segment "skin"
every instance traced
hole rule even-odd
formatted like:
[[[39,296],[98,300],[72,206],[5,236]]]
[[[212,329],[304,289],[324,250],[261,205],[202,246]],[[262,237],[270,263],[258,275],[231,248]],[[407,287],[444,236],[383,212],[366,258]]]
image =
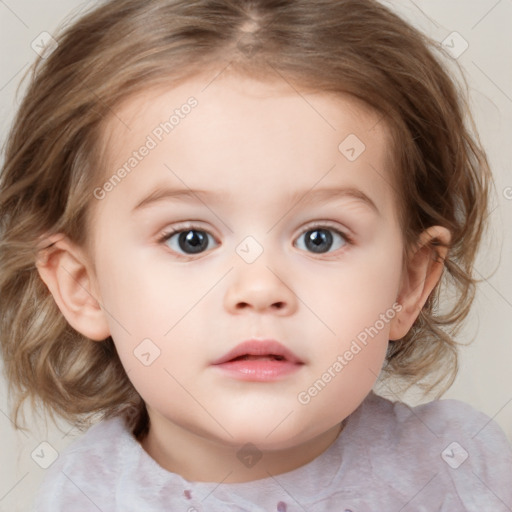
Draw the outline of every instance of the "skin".
[[[410,260],[403,262],[403,244],[392,180],[389,133],[378,115],[351,98],[318,93],[298,94],[283,81],[265,82],[224,74],[208,85],[212,78],[198,77],[170,90],[149,90],[125,103],[106,125],[107,155],[106,180],[119,168],[169,114],[193,95],[199,105],[139,163],[137,167],[100,201],[95,199],[88,246],[79,248],[63,235],[54,236],[52,251],[38,261],[38,269],[65,317],[76,330],[98,342],[112,336],[123,365],[148,408],[152,428],[141,446],[164,468],[193,481],[240,482],[258,479],[299,468],[326,450],[340,433],[341,423],[369,394],[381,369],[389,340],[405,336],[442,273],[442,262],[436,262],[428,243],[434,236],[448,244],[450,234],[443,228],[433,226],[422,234]],[[295,353],[304,363],[298,371],[276,382],[241,382],[223,374],[210,364],[242,341],[255,337],[276,339]],[[402,310],[307,404],[299,403],[298,394],[310,387],[350,346],[353,339],[399,302]],[[210,234],[207,250],[188,256],[175,238],[162,241],[162,236],[172,228],[186,229],[185,221],[193,221],[194,229]],[[220,197],[165,198],[132,211],[149,194],[166,186],[207,190]],[[357,198],[339,195],[329,200],[313,196],[314,189],[340,186],[357,188],[372,200],[379,212]],[[333,244],[319,254],[308,249],[306,235],[314,221],[333,235]],[[349,134],[355,134],[367,149],[352,163],[337,148]],[[247,469],[236,456],[239,449],[251,441],[264,455],[256,465]],[[264,252],[250,264],[236,252],[247,235],[253,237]],[[148,337],[161,354],[146,367],[133,352]],[[354,238],[349,243],[338,231]]]

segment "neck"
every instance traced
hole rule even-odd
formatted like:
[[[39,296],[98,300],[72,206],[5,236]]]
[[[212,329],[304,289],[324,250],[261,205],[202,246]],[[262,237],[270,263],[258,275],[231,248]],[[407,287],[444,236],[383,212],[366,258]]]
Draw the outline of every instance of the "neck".
[[[174,425],[170,428],[159,428],[159,422],[157,418],[150,423],[149,433],[140,442],[145,451],[165,470],[181,475],[185,480],[193,482],[209,482],[240,483],[252,481],[292,471],[310,462],[326,450],[337,438],[343,427],[343,422],[334,426],[326,432],[304,443],[286,449],[261,451],[254,446],[240,445],[234,446],[217,442]]]

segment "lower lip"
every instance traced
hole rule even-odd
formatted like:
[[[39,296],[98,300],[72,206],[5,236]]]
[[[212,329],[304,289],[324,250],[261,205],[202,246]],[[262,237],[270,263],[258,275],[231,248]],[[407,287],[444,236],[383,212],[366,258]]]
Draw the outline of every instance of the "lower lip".
[[[250,360],[235,360],[215,365],[213,365],[233,378],[246,381],[265,382],[275,381],[285,377],[299,370],[302,364],[292,362],[284,360],[254,359]]]

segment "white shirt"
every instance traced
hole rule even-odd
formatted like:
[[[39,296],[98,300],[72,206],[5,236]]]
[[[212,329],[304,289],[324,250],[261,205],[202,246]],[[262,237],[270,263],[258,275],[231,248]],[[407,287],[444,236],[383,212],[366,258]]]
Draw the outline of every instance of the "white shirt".
[[[104,421],[91,427],[87,433],[72,443],[49,469],[35,502],[34,512],[161,512],[242,512],[339,512],[439,512],[512,512],[512,449],[504,433],[493,420],[464,403],[454,400],[439,400],[412,408],[400,402],[392,402],[371,392],[354,413],[349,416],[342,432],[331,446],[311,462],[291,472],[250,482],[231,484],[190,482],[158,465],[145,451],[119,418]]]

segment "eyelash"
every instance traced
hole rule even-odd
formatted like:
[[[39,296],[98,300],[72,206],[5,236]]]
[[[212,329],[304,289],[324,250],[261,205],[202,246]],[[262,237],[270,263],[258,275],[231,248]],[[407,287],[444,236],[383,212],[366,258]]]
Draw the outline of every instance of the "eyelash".
[[[190,231],[201,231],[211,236],[215,239],[214,235],[207,230],[198,225],[190,224],[185,225],[180,225],[174,228],[167,229],[160,234],[157,239],[157,244],[164,244],[174,235],[180,233]],[[341,231],[339,228],[332,225],[328,222],[317,222],[309,225],[300,232],[299,237],[308,232],[316,229],[323,228],[333,231],[337,234],[340,235],[348,246],[354,245],[354,240],[352,236],[345,231]],[[169,248],[177,257],[185,259],[190,259],[194,257],[194,255],[185,255],[177,252]],[[331,253],[320,253],[319,256],[327,256]],[[344,249],[342,248],[332,252],[342,251]],[[209,251],[203,251],[205,252],[199,254],[199,255],[204,254]]]

